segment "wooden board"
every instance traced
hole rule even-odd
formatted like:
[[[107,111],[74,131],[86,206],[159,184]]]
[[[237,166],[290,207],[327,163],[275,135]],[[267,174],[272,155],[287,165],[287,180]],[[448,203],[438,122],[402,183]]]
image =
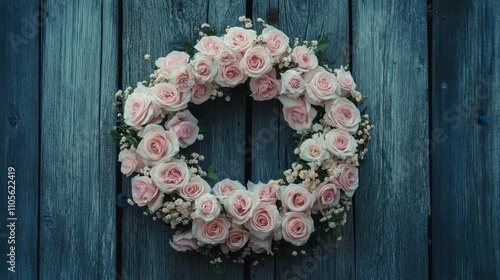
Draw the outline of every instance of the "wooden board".
[[[167,55],[173,49],[172,44],[180,40],[180,35],[186,35],[193,43],[198,37],[197,28],[205,21],[220,30],[227,24],[236,24],[238,16],[245,14],[245,1],[188,1],[176,0],[167,2],[145,1],[123,1],[123,86],[134,85],[138,81],[146,79],[152,71],[153,64],[140,59],[148,52],[154,58]],[[172,231],[167,226],[144,217],[138,209],[129,208],[123,211],[122,250],[122,279],[157,279],[161,278],[174,279],[243,279],[243,266],[230,263],[223,267],[222,274],[218,274],[209,264],[209,260],[194,252],[188,253],[179,253],[172,249],[168,243],[172,236]],[[230,103],[223,100],[210,101],[193,110],[193,114],[200,119],[205,118],[208,122],[209,132],[200,144],[193,148],[206,156],[206,163],[215,162],[220,178],[230,178],[244,183],[245,165],[243,163],[245,159],[245,98],[238,92],[234,92]],[[129,178],[124,178],[123,191],[130,194]]]
[[[113,126],[114,120],[111,105],[116,85],[117,42],[116,37],[117,1],[95,2],[82,1],[78,2],[44,1],[44,8],[49,12],[44,22],[42,49],[43,66],[42,77],[41,177],[40,182],[40,245],[39,278],[75,279],[84,276],[89,279],[106,278],[115,278],[116,233],[115,222],[115,148],[107,145],[109,141],[109,129]]]
[[[298,37],[304,40],[311,40],[316,39],[318,35],[327,35],[329,44],[328,55],[332,67],[339,67],[347,64],[350,58],[349,37],[349,12],[348,1],[339,0],[335,1],[292,1],[258,0],[253,2],[252,12],[255,25],[258,17],[262,18],[272,25],[281,30],[291,38]],[[298,247],[299,255],[295,257],[291,256],[292,250],[277,252],[274,257],[256,260],[260,262],[257,266],[251,266],[250,273],[251,279],[329,279],[333,277],[341,279],[352,279],[354,275],[354,247],[353,228],[354,222],[350,214],[346,226],[334,234],[323,234],[319,236],[322,245],[315,247],[314,253],[303,256]],[[293,154],[291,139],[292,132],[287,123],[283,120],[281,103],[277,100],[264,102],[252,101],[252,173],[251,180],[266,182],[270,179],[277,179],[279,169],[289,168],[297,156]],[[343,235],[345,239],[341,242],[336,241],[338,235]],[[277,22],[273,20],[276,16]]]
[[[491,1],[451,3],[445,1],[434,1],[433,5],[432,102],[432,125],[431,130],[432,174],[432,276],[436,279],[500,279],[500,146],[498,121],[500,117],[500,98],[498,94],[500,87],[500,31],[499,2]],[[489,117],[489,125],[485,122]]]
[[[0,16],[2,20],[0,27],[0,33],[3,38],[0,42],[0,74],[0,84],[3,93],[0,108],[2,115],[0,122],[2,129],[0,140],[0,182],[1,186],[0,197],[0,279],[35,279],[38,273],[38,188],[39,172],[38,168],[39,146],[39,27],[39,22],[36,17],[38,12],[38,1],[27,1],[23,2],[0,2]],[[8,205],[14,206],[8,202],[12,195],[7,191],[15,191],[15,205],[14,216],[10,216],[8,212]],[[15,246],[15,272],[8,271],[11,251],[11,246]],[[14,183],[8,183],[8,167],[13,167],[15,171]],[[15,231],[11,232],[8,226],[11,222],[15,222]],[[15,186],[15,189],[9,189],[8,185]],[[18,220],[6,220],[14,217]]]
[[[369,97],[366,105],[375,125],[370,149],[360,173],[360,187],[355,198],[355,227],[356,279],[423,279],[428,277],[427,218],[429,210],[428,107],[428,86],[426,20],[426,3],[415,1],[362,1],[356,0],[352,2],[353,70],[360,91]]]

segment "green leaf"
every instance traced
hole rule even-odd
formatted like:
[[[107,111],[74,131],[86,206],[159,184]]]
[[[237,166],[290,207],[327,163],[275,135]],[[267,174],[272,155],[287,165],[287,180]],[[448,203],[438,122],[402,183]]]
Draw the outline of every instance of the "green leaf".
[[[328,44],[324,43],[323,44],[319,44],[316,48],[315,51],[318,52],[324,50],[328,48]]]
[[[199,120],[198,125],[199,129],[199,133],[201,134],[205,134],[209,131],[205,120]]]
[[[215,172],[216,168],[215,164],[211,163],[207,170],[207,176],[208,178],[213,180],[216,181],[220,178],[218,176]]]

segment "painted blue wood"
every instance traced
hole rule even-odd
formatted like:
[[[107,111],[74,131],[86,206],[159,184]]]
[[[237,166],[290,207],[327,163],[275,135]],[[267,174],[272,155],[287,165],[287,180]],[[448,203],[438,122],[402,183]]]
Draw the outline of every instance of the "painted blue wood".
[[[434,1],[432,6],[433,14],[432,36],[433,40],[432,57],[432,110],[431,143],[430,147],[432,164],[432,273],[434,279],[500,279],[500,142],[499,138],[500,100],[498,93],[500,86],[500,31],[499,2],[495,1],[449,3],[445,1]]]
[[[356,279],[424,279],[428,277],[428,261],[427,216],[430,211],[428,141],[428,79],[427,60],[426,3],[421,1],[368,1],[356,0],[352,2],[353,72],[359,85],[359,90],[369,97],[366,105],[375,125],[372,142],[360,173],[360,188],[355,197],[355,229]]]
[[[45,19],[42,46],[42,102],[40,202],[40,240],[39,277],[43,279],[115,278],[116,247],[115,208],[114,198],[116,193],[115,176],[115,148],[106,145],[109,141],[109,129],[114,125],[113,112],[111,105],[116,86],[117,60],[117,24],[117,1],[82,1],[67,2],[44,0],[44,8],[49,12]]]
[[[0,33],[2,37],[0,41],[0,86],[3,92],[0,104],[0,111],[2,115],[0,122],[2,129],[0,140],[0,272],[0,279],[33,279],[37,277],[38,271],[38,184],[39,174],[38,170],[39,142],[39,40],[38,1],[0,2],[0,17],[2,21],[0,28]],[[9,178],[8,167],[15,168],[14,176]],[[9,204],[13,212],[13,216],[9,215]],[[6,220],[14,217],[18,220]],[[10,266],[15,272],[9,271]],[[11,264],[6,262],[13,260]]]
[[[329,44],[328,55],[332,67],[339,67],[347,64],[350,58],[349,47],[349,12],[348,1],[290,1],[261,0],[253,2],[252,10],[254,22],[260,17],[281,30],[291,38],[298,37],[304,40],[311,40],[316,39],[318,35],[327,35]],[[351,279],[354,275],[354,248],[353,227],[354,223],[351,212],[346,226],[334,233],[319,235],[321,245],[316,246],[313,253],[304,256],[300,254],[301,249],[295,249],[300,252],[296,257],[291,256],[292,250],[278,251],[274,257],[262,259],[258,257],[259,265],[251,267],[250,272],[251,279],[329,279],[333,277],[340,279]],[[279,169],[289,168],[292,162],[296,160],[297,156],[293,154],[292,143],[292,131],[282,117],[282,104],[276,100],[263,102],[253,101],[252,106],[252,180],[266,182],[270,179],[277,179]],[[339,235],[344,237],[343,242],[336,242]]]
[[[186,35],[193,43],[198,37],[197,28],[205,21],[220,30],[227,24],[235,25],[239,16],[245,14],[245,1],[190,1],[175,0],[166,2],[148,1],[123,1],[123,86],[133,85],[138,81],[147,79],[155,59],[174,50],[172,44],[180,41],[180,35]],[[122,279],[243,279],[244,266],[227,262],[222,268],[222,274],[217,273],[206,258],[195,252],[185,253],[178,252],[171,248],[168,242],[174,232],[168,226],[147,218],[136,208],[128,208],[123,211],[122,250]],[[220,178],[230,178],[244,183],[245,175],[245,98],[240,92],[234,91],[229,103],[221,99],[208,102],[192,110],[195,117],[207,120],[209,131],[199,144],[194,145],[193,149],[205,155],[205,169],[210,162],[215,163]],[[130,193],[130,178],[123,178],[123,192]],[[147,53],[154,58],[150,63],[141,59]]]

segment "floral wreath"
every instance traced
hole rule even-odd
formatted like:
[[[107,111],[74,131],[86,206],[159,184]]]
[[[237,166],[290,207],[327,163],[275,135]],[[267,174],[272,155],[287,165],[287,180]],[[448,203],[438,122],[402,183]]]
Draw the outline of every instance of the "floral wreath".
[[[360,113],[357,107],[366,98],[359,92],[347,67],[332,70],[325,61],[326,38],[320,37],[316,40],[299,42],[298,37],[292,41],[281,31],[258,19],[261,30],[260,36],[253,28],[251,20],[243,16],[238,19],[245,27],[227,27],[223,36],[216,36],[215,29],[207,24],[200,25],[200,38],[194,46],[185,42],[179,45],[185,51],[172,51],[165,57],[158,58],[149,81],[116,93],[117,125],[112,132],[115,143],[121,147],[118,159],[121,164],[121,172],[127,176],[135,175],[131,180],[132,198],[125,199],[128,204],[148,208],[145,214],[171,225],[176,231],[170,244],[177,251],[196,250],[212,258],[211,263],[220,263],[225,257],[241,263],[253,252],[271,254],[281,245],[301,246],[307,243],[312,233],[321,229],[328,231],[344,224],[351,205],[351,198],[358,186],[358,166],[367,151],[366,145],[370,139],[371,126],[368,115]],[[191,104],[201,104],[208,100],[223,97],[230,102],[229,89],[241,84],[249,85],[252,99],[259,101],[278,99],[283,105],[284,119],[295,132],[293,136],[297,159],[290,168],[282,173],[282,178],[264,183],[248,182],[247,188],[239,182],[228,179],[218,180],[213,163],[205,172],[199,164],[205,157],[188,149],[197,140],[202,140],[207,130],[187,108]],[[216,181],[212,188],[206,179]]]

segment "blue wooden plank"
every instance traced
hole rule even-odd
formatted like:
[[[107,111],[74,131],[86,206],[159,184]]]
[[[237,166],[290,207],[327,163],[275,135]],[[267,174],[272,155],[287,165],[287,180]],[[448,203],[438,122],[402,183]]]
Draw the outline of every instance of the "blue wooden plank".
[[[188,1],[176,0],[167,2],[147,1],[123,1],[123,86],[133,85],[138,81],[147,79],[152,70],[152,64],[141,59],[147,53],[156,58],[166,55],[173,50],[172,43],[179,42],[181,35],[186,35],[193,43],[198,38],[197,29],[205,21],[220,30],[227,24],[236,24],[238,16],[245,14],[245,1]],[[218,274],[210,265],[208,259],[195,252],[185,253],[177,252],[170,247],[168,240],[172,238],[172,232],[168,226],[147,218],[137,209],[128,208],[123,213],[123,224],[122,273],[123,279],[243,279],[244,266],[231,263],[223,265],[222,274]],[[193,114],[200,119],[207,119],[209,132],[200,144],[194,145],[193,149],[205,155],[205,163],[215,162],[220,178],[229,178],[243,182],[245,170],[244,159],[245,123],[245,98],[234,91],[230,104],[223,100],[210,101],[193,110]],[[130,194],[130,178],[124,178],[123,191]]]
[[[500,98],[498,94],[500,87],[500,32],[498,28],[500,24],[500,4],[496,1],[464,1],[451,4],[447,1],[433,1],[433,15],[432,121],[431,133],[432,171],[432,276],[436,279],[500,279],[500,147],[498,119],[500,119]]]
[[[115,214],[114,198],[116,193],[114,179],[115,175],[114,148],[109,146],[108,131],[113,124],[112,115],[112,108],[108,103],[113,99],[113,91],[116,86],[117,61],[116,52],[116,2],[86,1],[63,2],[59,1],[44,1],[44,8],[49,12],[45,19],[42,46],[43,51],[41,152],[40,245],[40,267],[39,277],[43,279],[115,278]]]
[[[368,1],[354,0],[352,4],[353,26],[353,71],[362,92],[369,97],[366,105],[376,127],[369,147],[370,151],[365,158],[364,167],[360,173],[360,185],[365,187],[357,192],[355,200],[356,266],[356,279],[424,279],[428,277],[428,260],[427,217],[429,213],[428,115],[428,87],[426,20],[426,3],[421,1]]]
[[[0,80],[0,85],[3,90],[3,99],[0,105],[2,133],[0,139],[0,182],[1,186],[0,197],[0,279],[36,279],[38,272],[38,185],[39,173],[38,168],[39,140],[39,39],[38,2],[33,0],[22,2],[0,2],[0,17],[2,21],[0,32],[3,38],[0,42],[0,72],[2,76]],[[15,171],[14,177],[8,178],[8,168],[13,167]],[[8,207],[12,207],[14,216],[9,215]],[[7,220],[14,217],[18,220]],[[14,226],[6,227],[14,222]],[[16,272],[9,271],[9,267]],[[16,188],[7,188],[12,185]]]
[[[270,24],[281,30],[291,38],[299,37],[303,40],[311,40],[316,39],[318,35],[327,35],[329,44],[328,55],[332,67],[339,67],[347,64],[350,57],[349,38],[349,12],[348,1],[339,0],[335,1],[293,1],[259,0],[253,2],[253,17],[255,24],[258,17],[264,18]],[[290,251],[278,251],[274,257],[268,258],[264,262],[258,257],[259,265],[250,267],[250,279],[331,279],[332,277],[340,279],[351,279],[354,274],[354,243],[353,220],[351,211],[346,225],[335,233],[318,235],[322,244],[316,247],[314,253],[304,256],[299,253],[298,257],[293,257]],[[252,182],[260,181],[265,182],[277,178],[279,169],[289,168],[292,162],[296,160],[297,156],[293,154],[292,143],[292,131],[282,117],[282,104],[277,100],[263,102],[253,101],[252,106]],[[343,236],[343,242],[336,242],[339,235]]]

